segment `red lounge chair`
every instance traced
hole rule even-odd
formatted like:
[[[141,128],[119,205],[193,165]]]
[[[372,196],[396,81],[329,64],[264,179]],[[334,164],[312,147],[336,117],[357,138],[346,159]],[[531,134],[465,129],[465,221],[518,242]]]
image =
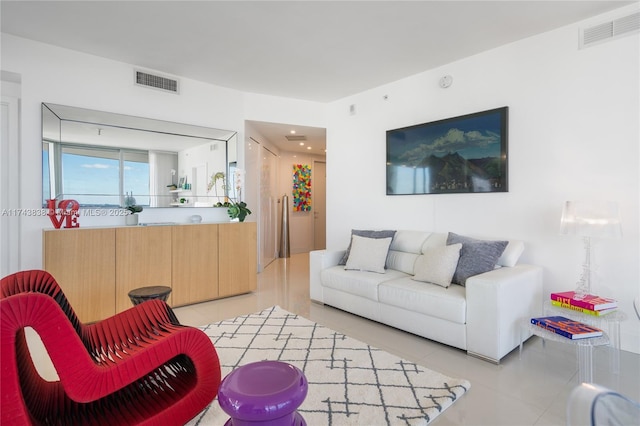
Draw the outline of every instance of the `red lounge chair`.
[[[54,278],[45,271],[33,270],[16,273],[1,279],[0,310],[0,393],[0,425],[44,424],[95,425],[125,425],[142,424],[183,425],[201,411],[215,398],[221,379],[219,359],[209,337],[199,329],[181,325],[166,302],[151,300],[95,324],[85,325],[80,322]],[[44,380],[35,369],[25,338],[24,327],[32,327],[40,336],[58,373],[59,381],[51,382]]]

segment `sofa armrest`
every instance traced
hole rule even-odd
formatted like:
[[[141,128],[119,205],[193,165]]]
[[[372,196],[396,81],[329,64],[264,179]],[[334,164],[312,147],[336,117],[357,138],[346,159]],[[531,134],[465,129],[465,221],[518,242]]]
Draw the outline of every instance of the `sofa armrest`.
[[[344,255],[347,250],[318,250],[309,252],[310,287],[310,299],[324,304],[323,293],[320,274],[322,270],[337,265]]]
[[[543,298],[542,267],[522,264],[511,267],[505,267],[494,270],[469,278],[466,283],[467,321],[467,350],[472,354],[496,362],[520,344],[522,325],[525,318],[529,318],[541,314],[543,305]]]

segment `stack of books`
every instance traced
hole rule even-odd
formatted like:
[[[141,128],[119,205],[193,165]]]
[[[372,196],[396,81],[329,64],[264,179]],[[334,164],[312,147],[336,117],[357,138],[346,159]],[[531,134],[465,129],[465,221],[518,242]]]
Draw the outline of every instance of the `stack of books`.
[[[589,315],[600,316],[616,311],[618,307],[617,301],[613,299],[592,295],[587,295],[583,298],[576,300],[574,291],[566,291],[568,292],[551,293],[551,301],[552,305],[573,310],[574,311]]]
[[[554,333],[573,340],[596,337],[599,337],[603,335],[602,330],[583,323],[560,316],[550,316],[548,317],[531,318],[531,323]]]

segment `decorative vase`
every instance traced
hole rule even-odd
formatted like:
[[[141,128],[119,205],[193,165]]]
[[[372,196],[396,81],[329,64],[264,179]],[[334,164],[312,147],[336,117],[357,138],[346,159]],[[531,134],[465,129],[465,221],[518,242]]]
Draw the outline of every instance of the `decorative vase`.
[[[139,221],[138,214],[136,213],[128,215],[125,216],[125,223],[127,226],[131,226],[138,225],[138,219]]]

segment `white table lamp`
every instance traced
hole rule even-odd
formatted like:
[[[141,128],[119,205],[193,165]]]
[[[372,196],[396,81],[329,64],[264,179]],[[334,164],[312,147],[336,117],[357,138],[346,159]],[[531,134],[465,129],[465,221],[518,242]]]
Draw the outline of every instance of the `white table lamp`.
[[[583,236],[585,252],[585,260],[583,264],[583,271],[576,290],[576,298],[582,298],[586,295],[591,293],[591,238],[621,238],[622,233],[618,207],[617,203],[605,201],[567,201],[564,206],[561,221],[560,233],[566,235]]]

